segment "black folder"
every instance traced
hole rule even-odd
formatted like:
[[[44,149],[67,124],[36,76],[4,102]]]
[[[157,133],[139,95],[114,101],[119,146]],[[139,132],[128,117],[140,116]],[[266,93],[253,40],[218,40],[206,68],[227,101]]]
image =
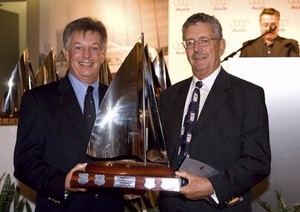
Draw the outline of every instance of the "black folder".
[[[211,166],[203,162],[197,160],[191,159],[193,158],[186,157],[179,168],[179,171],[184,171],[197,175],[197,176],[208,177],[212,176],[219,173],[219,171]]]

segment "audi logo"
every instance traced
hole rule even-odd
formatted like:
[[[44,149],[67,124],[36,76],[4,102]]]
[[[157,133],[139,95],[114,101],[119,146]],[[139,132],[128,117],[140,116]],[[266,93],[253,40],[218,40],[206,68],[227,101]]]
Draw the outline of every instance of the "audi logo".
[[[248,0],[249,4],[254,5],[264,5],[268,3],[270,1],[268,0]]]
[[[230,0],[212,0],[210,1],[211,5],[216,6],[226,6],[230,4]]]
[[[181,42],[174,42],[172,46],[174,48],[172,49],[179,50],[184,50],[184,48]]]
[[[193,0],[173,0],[173,5],[176,6],[191,6],[193,4]]]
[[[300,4],[300,0],[288,0],[288,3],[293,4]]]
[[[289,21],[286,19],[280,19],[280,21],[279,22],[281,23],[279,23],[280,27],[287,27],[289,25]]]
[[[250,22],[251,21],[244,19],[246,20],[239,19],[235,19],[230,21],[229,25],[234,28],[243,28],[248,26]]]

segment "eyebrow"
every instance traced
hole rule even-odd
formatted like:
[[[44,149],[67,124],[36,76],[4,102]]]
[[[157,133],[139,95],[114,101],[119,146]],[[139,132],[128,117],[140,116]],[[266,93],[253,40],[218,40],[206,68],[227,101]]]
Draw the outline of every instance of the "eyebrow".
[[[97,45],[102,46],[100,45],[102,44],[96,42],[94,43],[90,46]],[[76,44],[83,45],[83,43],[76,41],[73,43]]]

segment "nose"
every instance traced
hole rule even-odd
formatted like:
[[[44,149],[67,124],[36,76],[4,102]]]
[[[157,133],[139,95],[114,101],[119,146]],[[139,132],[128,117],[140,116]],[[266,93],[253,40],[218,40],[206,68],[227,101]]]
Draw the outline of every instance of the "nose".
[[[193,48],[194,52],[200,52],[198,51],[202,50],[203,47],[201,46],[199,41],[196,41],[194,44]]]
[[[83,53],[83,57],[87,59],[88,58],[90,57],[90,53],[89,49],[85,49]]]

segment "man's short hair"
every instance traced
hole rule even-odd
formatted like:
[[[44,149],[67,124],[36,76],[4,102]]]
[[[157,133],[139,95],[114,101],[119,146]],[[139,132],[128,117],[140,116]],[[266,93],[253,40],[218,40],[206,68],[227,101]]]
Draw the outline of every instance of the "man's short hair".
[[[261,16],[264,15],[274,15],[278,17],[279,20],[280,18],[280,12],[277,10],[273,8],[266,8],[261,11],[263,12],[261,12],[259,17],[260,17],[261,20]]]

